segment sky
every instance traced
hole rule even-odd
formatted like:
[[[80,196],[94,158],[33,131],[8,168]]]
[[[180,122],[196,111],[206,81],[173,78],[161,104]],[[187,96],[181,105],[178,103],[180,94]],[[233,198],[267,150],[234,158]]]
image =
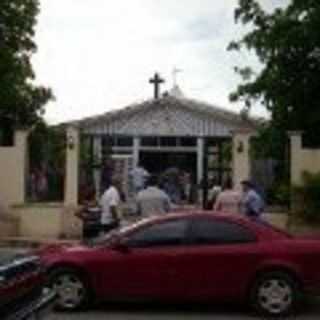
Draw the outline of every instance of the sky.
[[[124,107],[130,104],[152,98],[153,88],[148,81],[157,70],[166,81],[160,91],[170,90],[173,85],[173,69],[177,68],[183,71],[177,75],[177,82],[186,97],[200,100],[238,112],[244,106],[239,103],[235,104],[230,103],[228,96],[240,82],[240,78],[233,71],[233,66],[250,64],[260,68],[254,55],[247,53],[233,53],[226,50],[230,41],[239,38],[246,31],[243,27],[234,23],[234,12],[237,0],[112,0],[40,0],[41,8],[35,38],[39,51],[32,57],[38,83],[52,88],[56,99],[47,105],[45,116],[49,123],[58,123],[103,113]],[[270,10],[284,4],[287,0],[260,0],[261,5]],[[258,105],[253,108],[253,115],[267,116],[266,111]]]

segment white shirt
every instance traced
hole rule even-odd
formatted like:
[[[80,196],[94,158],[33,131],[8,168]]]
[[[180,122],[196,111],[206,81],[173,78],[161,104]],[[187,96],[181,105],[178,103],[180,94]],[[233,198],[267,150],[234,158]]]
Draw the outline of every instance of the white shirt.
[[[214,211],[219,211],[223,213],[231,213],[229,214],[235,213],[239,213],[240,211],[241,199],[241,193],[235,190],[225,190],[218,194],[214,207]]]
[[[101,219],[101,223],[104,225],[113,222],[113,219],[110,208],[114,206],[115,207],[119,206],[120,201],[120,197],[119,193],[115,187],[111,186],[103,193],[100,203],[102,208]]]
[[[166,193],[160,189],[154,186],[150,186],[144,190],[140,191],[137,196],[137,204],[139,213],[144,217],[152,216],[162,214],[169,212],[171,207],[170,200]]]

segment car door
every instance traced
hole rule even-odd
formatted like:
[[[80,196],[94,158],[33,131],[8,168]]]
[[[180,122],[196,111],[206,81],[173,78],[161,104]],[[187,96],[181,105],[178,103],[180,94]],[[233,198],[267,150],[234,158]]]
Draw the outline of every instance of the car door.
[[[184,264],[185,269],[183,273],[188,281],[188,293],[190,298],[202,299],[209,298],[219,298],[223,299],[236,297],[240,298],[246,291],[248,282],[253,273],[261,255],[256,237],[253,231],[245,227],[234,222],[217,218],[200,217],[193,219],[191,231],[191,243],[186,252],[184,258]]]
[[[115,250],[104,262],[102,274],[103,294],[106,297],[133,298],[139,298],[146,297],[152,299],[165,298],[170,299],[174,299],[181,296],[184,291],[182,277],[180,277],[181,261],[181,257],[185,252],[188,233],[189,220],[177,218],[150,224],[142,227],[126,236],[126,245],[129,250],[121,251]]]

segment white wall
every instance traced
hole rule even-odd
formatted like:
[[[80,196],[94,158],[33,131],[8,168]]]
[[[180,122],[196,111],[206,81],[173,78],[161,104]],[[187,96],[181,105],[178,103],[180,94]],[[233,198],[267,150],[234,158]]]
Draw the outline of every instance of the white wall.
[[[26,145],[27,141],[27,132],[23,131],[18,131],[15,133],[14,146],[10,147],[0,147],[0,192],[2,201],[4,201],[6,205],[16,204],[19,203],[23,203],[25,199],[25,183],[26,159],[27,149]]]
[[[316,173],[320,173],[320,149],[311,149],[303,148],[302,143],[302,137],[300,132],[293,132],[290,134],[291,142],[291,185],[301,185],[302,181],[303,173],[307,172],[315,174]]]

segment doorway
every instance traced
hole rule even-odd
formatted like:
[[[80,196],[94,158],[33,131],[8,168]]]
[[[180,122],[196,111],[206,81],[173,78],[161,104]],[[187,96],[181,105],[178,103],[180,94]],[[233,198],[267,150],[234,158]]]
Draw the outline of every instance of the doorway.
[[[197,165],[197,156],[195,152],[156,152],[144,151],[140,153],[139,157],[141,165],[149,172],[155,175],[159,175],[163,173],[168,169],[173,167],[191,174],[193,180],[196,181]]]

